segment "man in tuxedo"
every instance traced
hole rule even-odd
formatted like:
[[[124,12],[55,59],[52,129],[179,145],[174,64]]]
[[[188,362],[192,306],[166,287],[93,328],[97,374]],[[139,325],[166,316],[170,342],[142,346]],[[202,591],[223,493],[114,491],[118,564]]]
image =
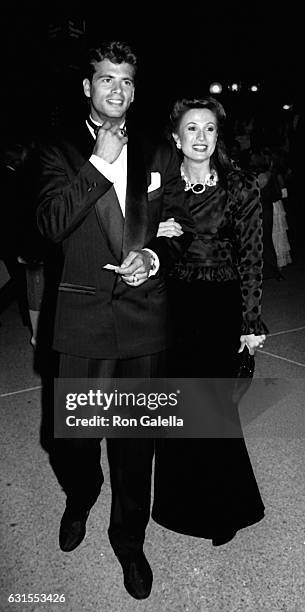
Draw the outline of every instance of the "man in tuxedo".
[[[110,42],[90,51],[84,74],[83,89],[90,106],[90,114],[80,127],[73,125],[70,133],[44,148],[42,152],[42,186],[38,210],[38,227],[46,237],[62,245],[64,264],[59,286],[54,333],[54,349],[59,352],[59,376],[65,378],[160,377],[164,374],[163,363],[168,340],[167,301],[162,271],[177,259],[187,246],[191,237],[192,223],[184,207],[183,187],[174,147],[166,142],[159,146],[147,141],[126,124],[126,113],[134,98],[135,85],[136,57],[128,46],[120,42]],[[153,439],[108,439],[108,452],[112,492],[112,503],[109,536],[110,542],[123,568],[125,588],[134,598],[141,599],[149,595],[152,584],[152,572],[143,551],[145,529],[149,518]],[[61,522],[59,539],[61,550],[72,551],[84,539],[88,515],[99,494],[104,479],[100,464],[100,439],[56,439],[50,459],[58,479],[67,496],[66,508]],[[182,230],[177,238],[156,237],[160,219],[170,217],[180,223]],[[115,266],[116,271],[104,267],[108,264]]]

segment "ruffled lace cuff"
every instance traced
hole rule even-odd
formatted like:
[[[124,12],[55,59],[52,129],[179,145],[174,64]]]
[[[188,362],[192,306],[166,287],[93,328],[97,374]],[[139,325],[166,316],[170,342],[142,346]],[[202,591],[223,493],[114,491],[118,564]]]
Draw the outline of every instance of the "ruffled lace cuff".
[[[245,321],[244,319],[241,330],[241,335],[247,335],[253,334],[257,335],[266,334],[270,333],[266,325],[261,319],[257,319],[256,321]]]

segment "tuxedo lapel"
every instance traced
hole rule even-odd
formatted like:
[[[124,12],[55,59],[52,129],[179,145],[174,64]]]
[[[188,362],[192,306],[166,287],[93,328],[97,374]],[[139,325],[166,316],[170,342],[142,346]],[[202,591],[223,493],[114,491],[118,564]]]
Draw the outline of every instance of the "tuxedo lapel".
[[[121,263],[124,222],[124,220],[119,202],[113,186],[95,203],[95,208],[99,225],[104,237],[108,244],[109,248],[117,262]],[[87,127],[85,123],[78,128],[73,130],[70,135],[69,142],[73,144],[75,148],[72,150],[77,151],[77,156],[72,154],[71,165],[75,164],[75,172],[84,162],[89,159],[92,153],[94,145],[94,139]]]
[[[128,135],[127,156],[127,186],[126,195],[125,218],[123,242],[123,257],[125,257],[131,249],[139,249],[143,247],[144,240],[147,226],[147,177],[144,157],[142,147],[138,138],[134,134]]]
[[[103,232],[106,237],[109,247],[115,258],[119,263],[121,262],[124,224],[124,220],[122,212],[114,187],[112,186],[96,203],[95,207],[99,223]]]
[[[125,212],[125,220],[115,191],[114,186],[96,202],[95,208],[100,228],[108,243],[109,247],[115,258],[119,262],[124,259],[130,250],[143,248],[147,226],[148,211],[147,206],[147,191],[148,183],[143,146],[138,136],[128,129],[127,162],[127,182]],[[73,148],[69,155],[71,165],[77,171],[82,163],[89,159],[94,145],[94,140],[85,123],[78,128],[72,130],[67,141],[72,144]]]

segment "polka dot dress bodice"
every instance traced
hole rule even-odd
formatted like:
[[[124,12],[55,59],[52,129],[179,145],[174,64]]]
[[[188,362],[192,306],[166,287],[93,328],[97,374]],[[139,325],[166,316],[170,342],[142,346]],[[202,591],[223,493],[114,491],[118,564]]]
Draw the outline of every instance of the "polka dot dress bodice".
[[[260,319],[262,284],[262,269],[263,265],[262,252],[262,212],[258,182],[254,174],[238,171],[233,171],[228,176],[226,185],[218,183],[216,187],[208,187],[202,194],[198,195],[191,192],[186,192],[186,202],[195,221],[196,235],[184,257],[174,268],[173,276],[187,281],[204,280],[222,281],[240,279],[243,308],[243,324],[241,333],[263,333],[266,328]]]

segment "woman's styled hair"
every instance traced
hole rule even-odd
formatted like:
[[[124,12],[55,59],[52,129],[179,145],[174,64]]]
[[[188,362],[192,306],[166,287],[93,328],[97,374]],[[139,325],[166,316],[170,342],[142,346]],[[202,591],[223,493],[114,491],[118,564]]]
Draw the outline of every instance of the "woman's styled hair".
[[[214,115],[216,120],[218,136],[215,150],[211,158],[211,162],[218,172],[225,174],[234,169],[234,166],[228,155],[224,139],[224,128],[226,117],[225,111],[221,103],[212,97],[207,97],[205,98],[181,99],[177,100],[170,115],[172,133],[178,134],[181,121],[185,113],[192,109],[209,109]]]
[[[96,47],[89,49],[82,67],[83,78],[88,78],[91,82],[95,69],[95,63],[97,63],[107,59],[113,63],[117,64],[126,63],[132,65],[134,68],[134,72],[136,72],[137,66],[137,58],[135,54],[127,43],[119,41],[107,41]]]

